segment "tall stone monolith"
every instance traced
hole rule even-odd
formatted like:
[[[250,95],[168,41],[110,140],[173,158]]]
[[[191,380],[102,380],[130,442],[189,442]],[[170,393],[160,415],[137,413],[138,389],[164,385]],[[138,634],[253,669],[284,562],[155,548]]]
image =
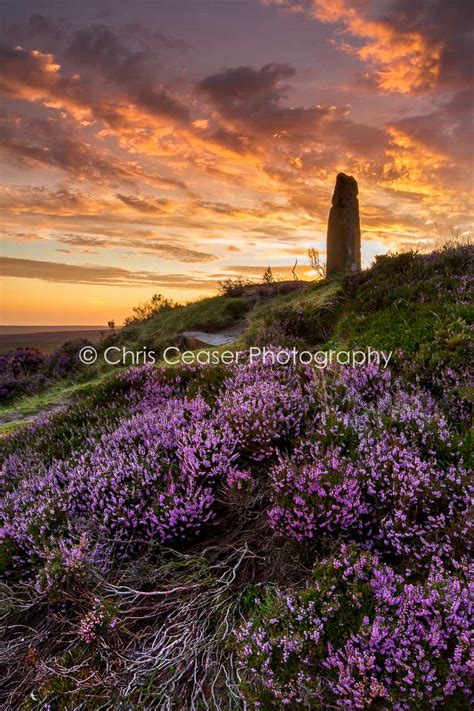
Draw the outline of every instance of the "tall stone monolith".
[[[327,243],[327,274],[330,275],[337,272],[358,272],[361,268],[361,241],[357,182],[354,177],[339,172],[337,176],[328,222]]]

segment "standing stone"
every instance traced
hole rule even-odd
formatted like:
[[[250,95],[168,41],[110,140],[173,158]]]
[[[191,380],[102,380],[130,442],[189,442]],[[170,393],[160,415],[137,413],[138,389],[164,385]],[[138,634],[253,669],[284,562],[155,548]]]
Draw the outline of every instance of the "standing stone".
[[[336,183],[329,215],[327,238],[327,274],[330,275],[336,272],[356,272],[361,270],[361,241],[357,182],[354,177],[339,172],[336,179]]]

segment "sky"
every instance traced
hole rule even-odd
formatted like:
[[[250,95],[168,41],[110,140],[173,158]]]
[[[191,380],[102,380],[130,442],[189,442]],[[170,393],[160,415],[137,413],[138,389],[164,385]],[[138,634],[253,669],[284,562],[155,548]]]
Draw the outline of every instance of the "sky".
[[[472,3],[462,0],[259,0],[52,1],[1,0],[0,7],[0,176],[2,316],[4,325],[103,324],[112,319],[119,324],[132,308],[158,292],[181,303],[215,293],[221,280],[234,277],[257,278],[268,265],[277,277],[290,277],[296,259],[300,278],[310,278],[307,249],[315,246],[324,261],[327,218],[336,175],[340,170],[355,176],[359,185],[363,264],[368,266],[376,254],[411,248],[425,249],[434,242],[471,231],[473,174]]]

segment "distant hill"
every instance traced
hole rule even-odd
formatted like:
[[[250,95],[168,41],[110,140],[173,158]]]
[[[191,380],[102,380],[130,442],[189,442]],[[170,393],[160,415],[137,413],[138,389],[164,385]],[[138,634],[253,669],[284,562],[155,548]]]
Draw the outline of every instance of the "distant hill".
[[[4,353],[17,348],[25,348],[27,347],[36,348],[44,352],[49,353],[60,347],[69,340],[73,339],[84,338],[96,343],[106,334],[111,331],[105,327],[95,326],[80,326],[76,327],[58,326],[0,326],[0,353]]]
[[[52,332],[96,330],[100,331],[106,329],[106,326],[102,325],[90,325],[86,324],[74,325],[0,325],[0,335],[28,333]]]

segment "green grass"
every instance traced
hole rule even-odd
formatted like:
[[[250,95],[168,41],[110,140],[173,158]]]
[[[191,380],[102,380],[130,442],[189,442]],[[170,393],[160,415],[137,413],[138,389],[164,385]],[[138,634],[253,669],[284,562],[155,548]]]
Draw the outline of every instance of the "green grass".
[[[124,328],[119,335],[120,342],[125,342],[128,346],[131,341],[140,345],[160,345],[164,343],[168,344],[171,340],[184,331],[200,330],[211,332],[216,332],[231,326],[246,315],[248,308],[248,302],[243,298],[236,298],[217,296],[203,299],[187,305],[161,309],[157,314],[146,320]]]
[[[6,434],[12,431],[21,425],[26,424],[31,421],[40,413],[48,412],[56,407],[69,402],[80,396],[84,396],[92,391],[104,380],[105,374],[84,383],[68,384],[58,384],[41,393],[25,396],[19,399],[6,407],[2,408],[0,416],[0,435]]]
[[[218,296],[203,299],[184,306],[162,308],[150,318],[133,323],[103,341],[101,349],[113,344],[136,350],[144,346],[155,351],[158,358],[165,347],[174,343],[177,336],[185,331],[202,331],[215,332],[242,323],[242,334],[232,345],[199,350],[237,350],[253,345],[286,345],[306,348],[329,349],[373,348],[386,351],[403,350],[423,377],[444,367],[463,368],[472,356],[472,327],[474,316],[472,307],[460,304],[455,296],[463,278],[472,272],[472,247],[446,249],[427,258],[413,253],[378,257],[373,268],[348,278],[337,277],[314,283],[305,283],[297,290],[267,298],[264,302],[253,306],[251,298]],[[78,375],[82,382],[55,385],[43,393],[22,398],[4,409],[0,416],[0,433],[11,430],[39,413],[53,408],[76,397],[82,398],[118,368],[105,365],[100,355],[96,365]]]
[[[330,279],[305,285],[302,289],[285,295],[277,296],[267,303],[255,307],[248,316],[248,322],[245,332],[239,340],[240,345],[253,343],[264,329],[277,321],[283,312],[288,313],[291,319],[291,314],[299,309],[303,310],[306,320],[319,315],[331,304],[341,291],[343,277],[334,277]]]
[[[345,348],[364,347],[370,346],[379,350],[401,350],[412,357],[427,349],[434,349],[443,338],[443,331],[451,331],[444,340],[450,340],[453,347],[457,339],[459,344],[469,338],[468,331],[474,320],[474,311],[472,307],[456,305],[445,296],[439,297],[432,285],[428,281],[425,291],[421,294],[416,286],[410,287],[391,288],[391,301],[375,309],[364,303],[359,296],[345,305],[344,310],[337,324],[333,338],[334,343],[343,344]]]
[[[374,314],[361,314],[356,311],[348,311],[339,324],[335,338],[336,342],[343,340],[348,348],[358,346],[364,348],[369,346],[381,350],[395,350],[399,348],[414,354],[424,342],[432,340],[436,326],[440,323],[440,318],[432,309],[431,305],[422,305],[414,304],[410,306],[402,306],[392,305]]]

